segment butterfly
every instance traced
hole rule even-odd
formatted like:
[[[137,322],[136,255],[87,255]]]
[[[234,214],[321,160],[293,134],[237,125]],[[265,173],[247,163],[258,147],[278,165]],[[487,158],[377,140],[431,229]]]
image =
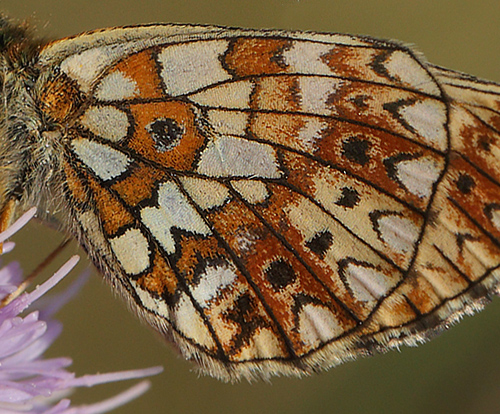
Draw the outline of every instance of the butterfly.
[[[47,221],[57,220],[62,230],[76,238],[112,288],[123,296],[132,310],[208,374],[224,380],[313,373],[356,357],[425,341],[462,317],[482,308],[498,292],[500,256],[500,168],[497,161],[500,148],[500,85],[430,64],[423,57],[401,43],[351,35],[165,24],[105,29],[51,42],[33,39],[28,29],[0,20],[0,214],[2,229],[31,206],[38,206]]]

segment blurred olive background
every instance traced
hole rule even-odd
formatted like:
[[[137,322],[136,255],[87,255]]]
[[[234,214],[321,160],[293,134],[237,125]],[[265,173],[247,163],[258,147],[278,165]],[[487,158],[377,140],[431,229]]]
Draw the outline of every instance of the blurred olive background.
[[[152,379],[153,387],[145,396],[118,410],[123,413],[271,413],[500,413],[500,299],[495,300],[485,311],[464,321],[433,341],[417,348],[407,348],[349,363],[319,375],[302,379],[276,378],[270,383],[224,384],[210,378],[198,377],[190,364],[180,359],[147,328],[139,323],[95,273],[76,299],[66,306],[58,315],[65,324],[63,334],[49,352],[50,356],[70,355],[74,360],[73,367],[79,375],[163,364],[166,372]],[[417,45],[431,62],[500,82],[500,1],[447,0],[352,0],[346,1],[300,0],[143,0],[139,1],[115,0],[0,0],[1,10],[15,19],[29,19],[37,28],[37,34],[56,38],[104,27],[155,22],[186,22],[262,28],[275,28],[354,33],[397,39]],[[35,223],[16,239],[19,245],[13,257],[19,257],[27,272],[60,242],[62,236]],[[77,391],[71,398],[78,403],[96,401],[125,388],[127,383]],[[67,257],[78,249],[73,245],[64,253]],[[67,286],[78,272],[74,273],[62,283]],[[83,269],[89,262],[83,254]]]

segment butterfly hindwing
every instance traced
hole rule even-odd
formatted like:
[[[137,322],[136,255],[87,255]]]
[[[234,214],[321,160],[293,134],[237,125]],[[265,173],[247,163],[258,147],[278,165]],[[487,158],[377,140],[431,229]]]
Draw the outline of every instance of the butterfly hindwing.
[[[191,26],[152,26],[95,33],[49,45],[41,55],[41,64],[55,69],[41,94],[46,115],[59,125],[64,123],[64,171],[67,195],[81,239],[96,264],[129,300],[137,312],[210,373],[221,378],[277,374],[298,374],[337,364],[360,353],[421,339],[462,312],[465,305],[484,295],[482,286],[496,285],[499,256],[496,178],[498,174],[490,160],[498,137],[498,105],[493,111],[485,107],[498,95],[468,88],[476,81],[453,76],[424,62],[407,48],[396,43],[349,36],[237,30]],[[464,139],[465,133],[476,134],[479,147],[491,149],[480,156]],[[446,84],[449,77],[469,92],[462,103],[457,87]]]

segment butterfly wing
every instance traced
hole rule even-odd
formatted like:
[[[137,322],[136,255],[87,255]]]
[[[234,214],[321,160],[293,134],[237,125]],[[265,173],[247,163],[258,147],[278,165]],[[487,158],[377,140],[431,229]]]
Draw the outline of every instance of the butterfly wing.
[[[401,44],[351,36],[238,30],[192,26],[151,26],[98,32],[48,45],[40,58],[49,75],[40,96],[44,113],[60,128],[64,149],[60,164],[65,176],[67,204],[77,235],[102,273],[127,299],[133,309],[211,375],[225,379],[282,374],[303,374],[340,363],[357,355],[423,339],[478,304],[497,283],[496,267],[500,261],[497,236],[496,170],[491,164],[498,135],[494,121],[499,97],[488,87],[429,65]],[[488,155],[473,151],[467,135],[489,143]],[[461,86],[447,86],[445,78]]]

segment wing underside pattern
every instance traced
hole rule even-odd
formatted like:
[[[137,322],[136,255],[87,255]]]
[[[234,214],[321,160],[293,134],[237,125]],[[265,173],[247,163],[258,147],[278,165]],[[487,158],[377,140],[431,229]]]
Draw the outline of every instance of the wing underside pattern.
[[[184,41],[124,48],[101,47],[116,54],[91,82],[76,73],[77,54],[69,57],[43,93],[48,103],[62,84],[81,89],[82,105],[47,105],[46,113],[58,122],[74,119],[65,137],[67,194],[75,208],[74,216],[81,224],[80,234],[98,267],[139,307],[139,313],[212,375],[228,379],[276,374],[302,374],[401,343],[415,344],[480,304],[496,289],[500,259],[500,227],[499,172],[494,161],[499,137],[500,87],[425,64],[408,49],[394,43],[357,38],[244,34],[238,36],[204,35]],[[90,49],[81,53],[95,60],[103,51]]]

